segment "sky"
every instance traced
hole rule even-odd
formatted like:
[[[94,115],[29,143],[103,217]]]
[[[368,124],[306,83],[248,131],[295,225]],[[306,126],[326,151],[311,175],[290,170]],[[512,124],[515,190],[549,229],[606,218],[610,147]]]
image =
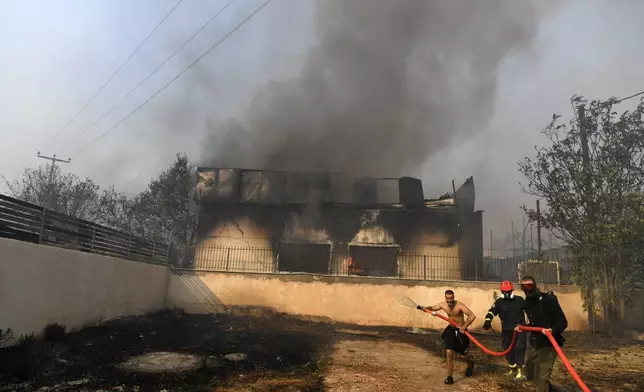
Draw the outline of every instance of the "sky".
[[[134,109],[255,9],[263,0],[237,0],[146,83],[93,128],[86,129],[178,47],[229,0],[185,0],[80,116],[54,139],[50,141],[121,64],[173,6],[177,0],[0,0],[0,174],[16,180],[25,168],[47,163],[36,157],[36,153],[73,159],[64,169],[131,194],[142,190],[153,175],[169,164],[180,151],[194,160],[203,159],[207,139],[211,141],[230,119],[246,117],[256,97],[269,82],[301,79],[312,49],[320,43],[316,3],[312,0],[275,0],[135,114],[88,148],[89,144]],[[489,97],[491,113],[472,130],[449,138],[409,170],[409,175],[423,179],[426,197],[434,197],[451,190],[451,180],[459,184],[474,174],[478,209],[484,210],[485,239],[491,229],[494,237],[505,238],[513,220],[518,227],[522,217],[520,204],[534,205],[534,199],[521,192],[517,162],[534,152],[534,146],[545,142],[539,132],[555,113],[571,116],[570,97],[577,94],[593,99],[626,96],[644,90],[644,52],[639,50],[644,32],[644,2],[633,0],[551,0],[552,6],[539,17],[528,46],[507,52],[494,67],[495,88]],[[477,110],[466,100],[458,108],[465,112]],[[0,193],[8,193],[4,184],[0,183]]]

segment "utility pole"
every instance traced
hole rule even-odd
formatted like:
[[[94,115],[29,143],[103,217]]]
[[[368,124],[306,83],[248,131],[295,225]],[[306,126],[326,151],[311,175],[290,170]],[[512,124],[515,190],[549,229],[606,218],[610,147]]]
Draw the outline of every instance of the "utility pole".
[[[452,180],[453,197],[455,203],[457,204],[456,197],[456,193],[455,182],[456,181]]]
[[[540,205],[540,200],[536,201],[537,223],[537,261],[541,260],[542,251],[541,230],[541,226]]]
[[[54,200],[54,196],[53,198],[54,193],[53,180],[54,169],[57,162],[64,163],[71,163],[71,158],[64,160],[56,158],[55,154],[51,157],[44,156],[38,151],[37,157],[48,160],[52,161],[49,176],[49,186],[50,188],[48,198],[48,205],[47,207],[51,209],[55,209]]]
[[[525,213],[523,216],[523,222],[522,241],[522,257],[527,259],[526,252],[526,231],[527,227],[525,221]]]
[[[590,159],[588,141],[588,132],[585,114],[585,105],[582,104],[577,107],[579,123],[580,138],[582,153],[582,165],[584,185],[584,202],[587,214],[587,218],[590,223],[594,222],[594,211],[591,200],[591,190],[592,182],[590,176]],[[592,326],[593,335],[595,331],[594,308],[594,287],[592,280],[587,283],[588,284],[586,296],[589,303],[588,306],[588,315],[589,321]],[[595,266],[594,259],[595,257],[594,252],[591,252],[591,265]]]

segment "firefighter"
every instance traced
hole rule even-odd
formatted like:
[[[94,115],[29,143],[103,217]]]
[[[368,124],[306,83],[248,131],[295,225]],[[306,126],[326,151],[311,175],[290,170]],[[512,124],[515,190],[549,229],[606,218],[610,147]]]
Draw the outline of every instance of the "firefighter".
[[[555,295],[551,292],[544,293],[538,289],[535,279],[529,275],[521,279],[521,287],[526,296],[525,312],[532,327],[541,327],[550,332],[558,345],[562,347],[565,340],[562,335],[568,324],[566,317]],[[552,344],[545,333],[530,333],[530,344],[527,355],[526,372],[527,379],[535,384],[537,392],[552,392],[557,390],[550,383],[551,374],[557,354]]]
[[[502,327],[501,335],[502,339],[503,350],[506,350],[512,342],[515,333],[514,329],[519,325],[525,325],[525,319],[524,313],[525,305],[525,301],[523,297],[513,295],[514,288],[510,281],[506,280],[502,282],[500,287],[502,296],[496,300],[487,313],[484,324],[484,329],[487,330],[491,329],[491,323],[494,317],[498,315],[501,321]],[[525,362],[526,340],[525,332],[517,332],[517,340],[515,348],[507,354],[506,359],[510,368],[508,375],[518,380],[522,380],[525,373],[523,367]]]

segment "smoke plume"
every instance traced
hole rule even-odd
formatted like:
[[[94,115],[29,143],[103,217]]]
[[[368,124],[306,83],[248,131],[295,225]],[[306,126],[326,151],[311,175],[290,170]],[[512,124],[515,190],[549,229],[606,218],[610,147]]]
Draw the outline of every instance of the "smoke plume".
[[[375,176],[400,176],[415,173],[427,158],[453,141],[484,129],[493,113],[497,84],[497,69],[501,61],[512,52],[530,47],[540,13],[531,2],[510,0],[466,1],[418,0],[318,0],[315,20],[318,42],[309,50],[300,77],[284,82],[270,82],[258,93],[242,118],[209,124],[202,162],[211,166],[303,171],[323,171]]]

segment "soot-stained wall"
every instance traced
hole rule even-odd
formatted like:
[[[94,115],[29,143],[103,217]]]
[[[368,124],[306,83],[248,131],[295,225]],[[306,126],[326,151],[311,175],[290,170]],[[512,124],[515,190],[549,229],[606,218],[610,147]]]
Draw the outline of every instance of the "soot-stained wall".
[[[364,247],[397,248],[400,252],[397,260],[399,277],[462,279],[474,274],[476,263],[482,259],[481,212],[461,212],[455,207],[405,209],[401,208],[366,209],[355,206],[267,205],[248,203],[209,203],[201,207],[200,220],[198,231],[198,261],[218,269],[242,271],[254,268],[264,272],[275,271],[279,269],[275,262],[285,243],[304,243],[328,244],[329,273],[343,275],[349,273],[351,260],[347,256]],[[253,253],[253,267],[242,265],[249,256],[240,251],[229,252],[224,260],[222,247],[246,248]],[[390,274],[382,272],[384,277]]]

